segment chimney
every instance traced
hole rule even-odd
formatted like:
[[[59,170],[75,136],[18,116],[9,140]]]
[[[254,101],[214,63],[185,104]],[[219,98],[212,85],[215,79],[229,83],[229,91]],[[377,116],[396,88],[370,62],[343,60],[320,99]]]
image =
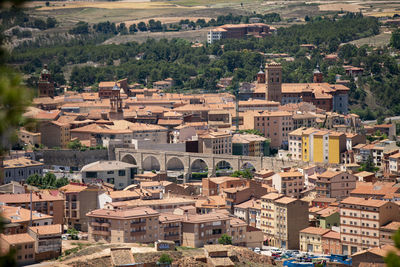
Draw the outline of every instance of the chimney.
[[[22,207],[18,207],[16,213],[18,215],[20,215],[20,208]]]

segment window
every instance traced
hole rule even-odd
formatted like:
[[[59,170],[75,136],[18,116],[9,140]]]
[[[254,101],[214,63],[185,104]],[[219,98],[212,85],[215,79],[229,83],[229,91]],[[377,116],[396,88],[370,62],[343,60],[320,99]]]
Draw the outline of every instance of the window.
[[[126,174],[125,170],[119,170],[118,173],[119,176],[125,176]]]

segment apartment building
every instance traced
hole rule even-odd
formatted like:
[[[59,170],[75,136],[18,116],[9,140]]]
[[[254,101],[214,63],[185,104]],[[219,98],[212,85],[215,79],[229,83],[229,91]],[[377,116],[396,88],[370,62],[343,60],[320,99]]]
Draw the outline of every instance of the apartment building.
[[[244,202],[236,205],[234,205],[234,215],[244,221],[250,226],[255,227],[259,229],[261,229],[261,200],[250,199],[250,200]]]
[[[134,176],[137,172],[137,168],[136,165],[130,164],[125,162],[117,161],[98,161],[86,165],[81,169],[82,179],[84,183],[98,183],[96,182],[104,183],[108,183],[113,184],[116,189],[123,189],[129,185],[133,183]]]
[[[206,214],[185,214],[182,223],[182,245],[185,246],[198,248],[208,244],[218,244],[218,238],[223,234],[227,234],[230,227],[230,218],[227,212],[219,212],[217,211],[212,213]]]
[[[301,192],[304,188],[304,176],[301,172],[297,171],[287,171],[289,172],[284,172],[276,173],[278,174],[272,176],[272,184],[275,189],[280,193],[284,195],[299,198],[301,194],[300,195]]]
[[[224,176],[220,177],[203,178],[202,181],[202,195],[205,196],[209,196],[218,195],[222,193],[224,188],[225,189],[230,188],[243,187],[246,185],[246,181],[245,181],[240,178],[236,177]]]
[[[259,131],[267,138],[271,140],[270,146],[273,148],[287,147],[288,143],[288,135],[293,129],[293,125],[292,114],[288,112],[284,111],[254,111],[250,110],[243,113],[243,129],[254,129]]]
[[[53,217],[36,211],[32,211],[32,216],[31,218],[30,210],[19,207],[1,205],[0,210],[2,217],[8,220],[13,225],[4,230],[4,234],[26,233],[29,226],[42,226],[49,225],[53,224]]]
[[[121,243],[132,243],[136,242],[145,243],[152,243],[160,238],[159,231],[159,213],[156,211],[148,207],[138,207],[136,208],[120,210],[99,209],[91,211],[85,215],[89,217],[89,223],[88,240],[92,242]]]
[[[275,212],[274,224],[274,235],[272,238],[272,242],[273,246],[289,249],[299,249],[299,232],[308,226],[308,202],[294,198],[288,197],[283,197],[274,201]]]
[[[98,197],[101,192],[104,192],[98,186],[90,185],[88,186],[83,184],[75,183],[71,183],[58,189],[64,194],[65,198],[65,222],[69,227],[74,228],[79,231],[88,232],[88,219],[86,215],[89,211],[97,209],[99,205]]]
[[[246,246],[246,245],[247,223],[241,219],[232,217],[230,220],[229,224],[228,235],[232,237],[232,244],[238,246]]]
[[[346,151],[346,136],[344,133],[324,130],[306,129],[308,130],[303,131],[302,138],[302,149],[303,161],[308,162],[328,163],[333,164],[341,164],[341,154]]]
[[[365,198],[370,198],[375,199],[384,200],[388,198],[393,197],[397,194],[400,193],[400,189],[395,182],[385,182],[379,181],[381,182],[374,182],[376,183],[368,182],[358,182],[357,181],[356,188],[350,192],[350,196],[354,197]],[[397,199],[392,199],[395,200]]]
[[[352,197],[349,197],[341,201],[340,206],[341,234],[342,254],[351,255],[362,250],[380,246],[380,228],[392,221],[398,221],[399,217],[398,208],[397,204],[381,200]]]
[[[26,180],[30,175],[36,174],[41,175],[43,174],[44,164],[40,162],[32,160],[28,158],[20,157],[21,158],[16,158],[5,160],[3,164],[4,172],[3,183],[9,183],[13,181],[18,182],[22,182]]]
[[[308,227],[300,231],[300,237],[299,235],[300,245],[300,250],[302,251],[316,253],[322,254],[323,252],[323,245],[322,236],[329,232],[330,232],[330,230],[316,227]]]
[[[313,113],[307,112],[303,112],[297,111],[297,112],[293,114],[293,129],[303,128],[304,127],[308,128],[313,127],[317,127],[317,115]]]
[[[60,256],[62,252],[62,240],[61,238],[63,230],[62,229],[62,225],[57,224],[53,225],[48,225],[29,227],[28,234],[36,241],[34,246],[35,250],[35,260],[38,261],[50,260],[56,258]]]
[[[258,157],[263,156],[269,156],[269,140],[266,138],[258,135],[248,134],[234,134],[232,138],[232,154],[235,155],[254,156]]]
[[[49,148],[56,148],[54,147],[62,148],[66,148],[71,139],[70,129],[70,125],[67,123],[63,123],[56,121],[44,121],[39,124],[39,132],[41,135],[41,141],[43,145]]]
[[[40,193],[34,192],[36,193],[32,193],[32,198],[33,210],[42,213],[52,216],[54,224],[63,224],[64,220],[64,201],[63,197],[59,196],[54,196],[50,194]],[[30,209],[30,200],[31,202],[30,194],[0,194],[0,201],[6,205],[15,207],[19,207],[27,209]]]
[[[274,201],[284,196],[283,194],[275,193],[270,193],[261,197],[261,230],[263,231],[265,239],[269,246],[272,242],[272,237],[274,236],[275,232],[275,208]]]
[[[351,191],[356,188],[357,177],[352,174],[342,171],[333,171],[329,170],[317,175],[316,186],[317,195],[320,197],[335,198],[342,198],[350,195]]]
[[[393,237],[400,227],[400,222],[398,221],[393,221],[385,225],[380,228],[380,244],[381,246],[386,245],[390,245],[395,246]]]
[[[7,253],[12,249],[16,251],[15,256],[16,263],[20,266],[32,264],[35,262],[35,251],[34,244],[35,246],[35,241],[29,234],[25,233],[17,234],[8,235],[0,234],[0,250],[3,255]]]
[[[400,153],[396,153],[390,156],[389,157],[389,173],[392,174],[396,175],[400,175]]]
[[[307,128],[299,128],[289,133],[288,136],[289,141],[288,142],[288,149],[290,155],[291,153],[291,157],[290,158],[294,160],[302,160],[302,137],[303,131]]]
[[[230,188],[223,189],[223,193],[222,195],[225,199],[226,200],[226,204],[231,207],[231,208],[233,212],[233,206],[251,199],[252,198],[259,198],[268,193],[272,191],[270,187],[264,186],[258,182],[249,180],[247,181],[246,182],[246,186],[242,187]]]
[[[227,132],[219,132],[207,130],[198,134],[198,152],[206,154],[232,154],[232,134]]]
[[[182,242],[182,224],[183,216],[172,213],[160,213],[159,220],[159,234],[160,232],[159,239],[161,240],[165,240],[174,241],[176,245],[180,245]]]
[[[187,206],[195,206],[196,200],[189,198],[170,197],[172,198],[157,199],[147,200],[138,199],[134,200],[117,202],[107,203],[104,206],[105,209],[129,209],[139,207],[149,207],[161,213],[169,212],[173,212],[177,208]]]
[[[330,231],[322,235],[322,253],[325,254],[341,254],[341,247],[340,232]]]

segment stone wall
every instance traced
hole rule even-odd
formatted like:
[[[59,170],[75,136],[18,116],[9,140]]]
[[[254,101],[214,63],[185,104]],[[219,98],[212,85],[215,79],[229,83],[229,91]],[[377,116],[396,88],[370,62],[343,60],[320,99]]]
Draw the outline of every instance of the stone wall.
[[[108,152],[106,149],[96,150],[88,150],[84,151],[76,150],[69,150],[63,149],[65,150],[42,150],[37,152],[36,157],[42,158],[44,163],[47,168],[53,165],[63,166],[67,166],[79,169],[79,170],[84,166],[90,163],[101,160],[108,160]]]

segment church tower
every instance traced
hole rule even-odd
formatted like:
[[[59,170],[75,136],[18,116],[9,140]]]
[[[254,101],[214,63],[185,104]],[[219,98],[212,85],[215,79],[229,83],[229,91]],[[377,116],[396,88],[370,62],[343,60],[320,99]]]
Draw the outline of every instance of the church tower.
[[[263,70],[262,63],[260,66],[260,70],[257,74],[257,83],[260,84],[264,84],[265,82],[265,74]]]
[[[47,65],[44,65],[44,67],[42,71],[41,72],[40,77],[38,83],[39,97],[54,97],[54,84],[51,78],[51,76],[50,72],[47,67]]]
[[[323,74],[324,73],[320,72],[319,65],[317,64],[316,68],[313,73],[313,82],[316,83],[322,83],[323,81]]]
[[[266,82],[266,99],[270,101],[275,101],[281,103],[282,99],[282,67],[280,63],[277,63],[273,62],[271,63],[267,63],[266,66],[265,76]]]

